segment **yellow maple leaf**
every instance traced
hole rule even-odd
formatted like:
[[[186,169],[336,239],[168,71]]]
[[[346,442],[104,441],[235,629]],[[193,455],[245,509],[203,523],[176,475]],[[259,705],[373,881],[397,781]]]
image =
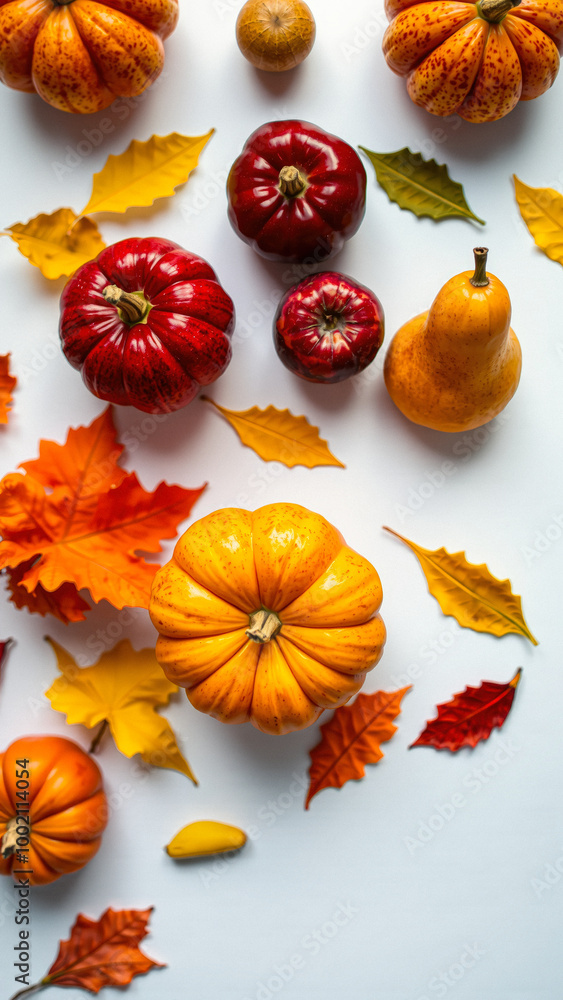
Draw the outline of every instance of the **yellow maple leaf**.
[[[69,724],[79,723],[91,728],[99,724],[109,727],[118,749],[128,758],[139,752],[144,761],[154,766],[178,770],[197,784],[194,774],[178,747],[174,733],[167,720],[157,714],[156,707],[166,705],[171,695],[179,689],[167,680],[155,657],[153,649],[134,650],[126,638],[102,655],[98,661],[90,667],[80,668],[70,653],[51,638],[46,638],[56,654],[61,675],[45,693],[54,710],[64,713]]]
[[[236,411],[225,409],[208,397],[202,396],[203,400],[210,402],[233,427],[243,444],[251,448],[265,461],[278,461],[289,467],[301,465],[311,468],[319,466],[331,466],[346,467],[330,451],[326,441],[319,437],[319,429],[308,422],[305,416],[295,416],[288,409],[280,410],[271,405],[263,410],[255,406],[245,411]]]
[[[163,137],[155,135],[145,142],[133,140],[121,155],[110,155],[101,171],[94,175],[92,194],[82,214],[98,212],[123,213],[130,207],[151,206],[155,199],[173,195],[176,187],[186,181],[191,171],[197,166],[200,153],[213,133],[213,129],[204,135],[193,137],[172,133]]]
[[[50,214],[41,213],[24,224],[18,222],[7,228],[4,235],[8,235],[16,242],[21,253],[49,279],[56,279],[62,276],[70,276],[79,267],[95,257],[106,246],[95,223],[90,219],[78,217],[71,208],[62,208]]]
[[[510,633],[516,633],[524,636],[537,646],[537,641],[528,628],[523,616],[520,597],[512,593],[509,579],[500,581],[490,573],[486,564],[475,565],[467,562],[464,552],[450,553],[443,548],[433,551],[423,548],[389,528],[383,528],[405,543],[414,553],[418,559],[425,575],[430,593],[436,598],[444,614],[453,616],[461,626],[500,637]]]
[[[513,174],[516,198],[522,217],[534,239],[537,246],[551,259],[563,265],[563,194],[551,188],[536,188],[525,185],[517,176]]]

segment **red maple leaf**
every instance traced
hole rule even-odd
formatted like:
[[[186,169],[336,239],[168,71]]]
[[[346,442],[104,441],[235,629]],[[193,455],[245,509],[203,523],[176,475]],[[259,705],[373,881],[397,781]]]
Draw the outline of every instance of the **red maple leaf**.
[[[462,746],[474,747],[478,742],[489,737],[493,728],[502,726],[510,710],[522,671],[520,668],[510,682],[503,684],[485,681],[477,688],[468,686],[464,691],[455,695],[451,701],[437,706],[438,715],[427,723],[426,727],[411,747],[427,745],[439,749],[459,750]]]

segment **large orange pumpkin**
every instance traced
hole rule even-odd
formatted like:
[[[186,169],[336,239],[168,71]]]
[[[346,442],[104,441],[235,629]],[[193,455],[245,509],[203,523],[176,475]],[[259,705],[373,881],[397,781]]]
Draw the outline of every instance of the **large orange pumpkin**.
[[[97,853],[107,821],[107,807],[100,770],[94,760],[73,741],[57,736],[26,736],[13,742],[0,757],[0,874],[11,875],[13,869],[32,870],[28,876],[32,885],[48,884],[64,874],[81,868]]]
[[[398,74],[407,78],[407,90],[413,101],[435,115],[447,116],[457,112],[462,118],[475,123],[497,120],[511,111],[520,100],[531,100],[543,94],[553,83],[559,68],[559,54],[563,49],[563,0],[479,0],[477,4],[440,0],[385,0],[385,10],[390,23],[383,40],[383,50],[388,65]]]
[[[279,734],[307,727],[326,709],[344,705],[361,687],[367,671],[380,659],[386,632],[378,612],[383,594],[375,567],[346,545],[340,533],[320,515],[291,503],[275,503],[251,512],[233,507],[217,511],[194,523],[177,542],[172,560],[156,573],[149,608],[151,619],[160,633],[155,653],[169,680],[186,688],[188,700],[198,709],[226,723],[250,722],[263,732]]]
[[[94,113],[110,105],[116,97],[133,97],[145,90],[161,72],[164,61],[163,40],[174,30],[178,16],[178,0],[70,0],[0,0],[0,80],[14,89],[37,93],[48,103],[61,110],[78,113]]]

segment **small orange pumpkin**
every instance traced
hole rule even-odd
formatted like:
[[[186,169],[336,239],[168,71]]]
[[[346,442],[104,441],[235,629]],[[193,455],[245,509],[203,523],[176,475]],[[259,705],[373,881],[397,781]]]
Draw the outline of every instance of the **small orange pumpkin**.
[[[233,507],[217,511],[194,523],[177,542],[172,560],[156,573],[149,606],[150,617],[160,634],[155,653],[169,680],[185,688],[192,706],[226,723],[250,722],[265,733],[280,734],[309,726],[326,708],[333,709],[346,703],[362,686],[366,673],[379,661],[385,640],[385,627],[378,613],[382,597],[381,583],[374,566],[347,546],[339,532],[320,515],[291,503],[275,503],[251,512]]]
[[[0,0],[0,80],[8,86],[21,91],[36,92],[48,103],[61,110],[77,113],[93,113],[106,108],[118,97],[134,97],[144,91],[161,72],[164,61],[163,40],[175,29],[178,16],[178,0],[68,0]]]
[[[13,869],[29,869],[30,885],[50,884],[63,874],[81,869],[96,854],[101,842],[101,835],[107,823],[107,805],[100,771],[94,760],[75,742],[60,736],[26,736],[11,743],[0,758],[0,875],[11,875]]]
[[[563,0],[480,0],[476,3],[456,2],[452,0],[385,0],[385,10],[390,23],[383,38],[383,51],[388,64],[394,72],[407,78],[407,90],[414,103],[439,116],[448,116],[456,112],[470,122],[478,123],[497,120],[509,113],[520,100],[531,100],[541,95],[553,84],[559,68],[559,54],[563,49]]]

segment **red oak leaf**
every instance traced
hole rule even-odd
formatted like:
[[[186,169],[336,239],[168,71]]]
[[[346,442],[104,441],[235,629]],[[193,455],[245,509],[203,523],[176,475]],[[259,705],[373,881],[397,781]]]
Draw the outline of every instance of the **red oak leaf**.
[[[320,743],[311,750],[310,785],[305,804],[306,810],[314,795],[326,787],[341,788],[348,780],[361,778],[365,775],[364,764],[375,763],[384,756],[379,744],[390,740],[398,728],[392,722],[400,712],[401,700],[411,686],[391,693],[381,691],[370,694],[359,694],[352,704],[336,709],[332,718],[320,727],[322,738]]]
[[[152,908],[145,910],[125,910],[115,911],[108,907],[97,922],[79,914],[73,927],[69,939],[60,942],[57,957],[44,979],[15,995],[11,1000],[47,986],[74,986],[97,994],[104,986],[128,986],[134,976],[148,972],[152,967],[162,967],[162,963],[152,960],[139,949],[138,944],[148,933],[147,924]]]
[[[463,746],[475,747],[478,742],[489,737],[493,728],[502,726],[510,710],[522,671],[520,668],[511,681],[505,684],[485,681],[477,688],[468,686],[463,692],[456,694],[450,702],[438,705],[436,718],[428,722],[426,727],[415,742],[410,746],[431,746],[438,749],[458,750]]]

